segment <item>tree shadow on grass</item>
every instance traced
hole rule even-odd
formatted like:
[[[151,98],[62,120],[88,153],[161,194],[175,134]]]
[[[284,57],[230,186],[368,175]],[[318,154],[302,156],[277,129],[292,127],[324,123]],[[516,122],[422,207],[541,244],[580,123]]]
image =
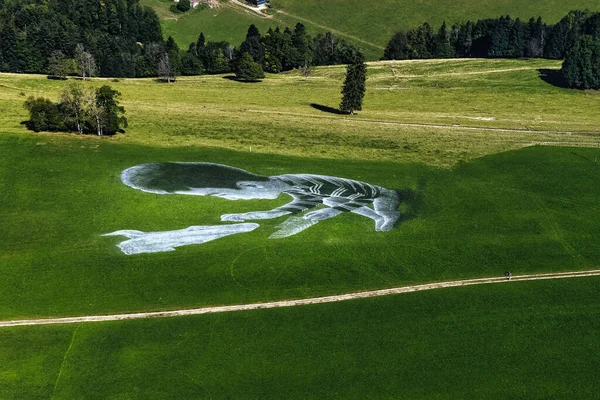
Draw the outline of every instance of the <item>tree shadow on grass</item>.
[[[341,111],[341,110],[331,107],[319,104],[313,103],[311,103],[310,106],[320,111],[339,115],[349,115],[349,113]]]
[[[543,69],[538,69],[540,79],[556,87],[565,88],[569,88],[569,87],[560,70],[549,69],[545,69],[541,68]]]
[[[420,191],[418,189],[417,191],[409,189],[404,189],[400,190],[395,190],[399,197],[401,204],[400,208],[401,214],[399,219],[396,224],[400,224],[413,219],[417,217],[422,213],[424,206],[424,200]]]
[[[263,81],[261,79],[253,80],[243,80],[239,79],[234,75],[227,75],[222,77],[222,79],[224,79],[238,82],[243,83],[259,83]]]

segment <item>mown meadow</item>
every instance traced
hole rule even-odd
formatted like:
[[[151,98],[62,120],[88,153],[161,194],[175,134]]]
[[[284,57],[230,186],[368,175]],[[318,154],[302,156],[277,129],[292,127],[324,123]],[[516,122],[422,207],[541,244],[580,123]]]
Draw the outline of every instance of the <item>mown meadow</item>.
[[[600,172],[598,140],[599,98],[595,93],[562,89],[541,79],[561,65],[555,61],[455,60],[370,64],[365,109],[352,117],[331,112],[339,103],[343,67],[316,68],[307,79],[297,72],[268,76],[263,82],[246,84],[220,76],[181,78],[172,86],[149,80],[92,80],[91,85],[109,84],[120,91],[130,124],[125,134],[103,137],[25,132],[23,101],[30,95],[57,98],[66,83],[32,75],[0,74],[0,302],[0,320],[158,310],[318,296],[444,280],[540,272],[595,269],[599,263]],[[282,398],[364,397],[457,398],[473,392],[482,398],[587,398],[598,389],[593,372],[597,368],[598,278],[580,278],[555,281],[490,285],[290,309],[148,321],[0,329],[0,398],[107,398]],[[405,192],[402,221],[390,232],[375,232],[372,221],[350,213],[322,222],[297,235],[275,241],[267,238],[285,218],[261,221],[258,230],[164,253],[124,256],[116,246],[120,238],[99,235],[121,229],[164,231],[196,225],[218,225],[220,214],[272,209],[289,199],[240,201],[179,195],[161,196],[134,190],[120,183],[119,172],[135,164],[164,161],[207,161],[235,166],[258,174],[313,173],[356,179]]]

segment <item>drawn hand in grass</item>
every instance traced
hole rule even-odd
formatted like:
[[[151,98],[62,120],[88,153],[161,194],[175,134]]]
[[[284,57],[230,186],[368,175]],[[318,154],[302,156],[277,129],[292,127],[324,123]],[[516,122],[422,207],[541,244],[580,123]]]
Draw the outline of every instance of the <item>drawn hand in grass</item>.
[[[271,219],[286,215],[290,212],[283,211],[273,210],[265,211],[251,212],[235,214],[225,214],[221,216],[221,221],[228,221],[239,222],[249,220]]]
[[[306,213],[303,218],[306,219],[316,221],[321,221],[330,218],[334,217],[342,213],[341,211],[331,208],[325,208],[327,209],[322,209]]]
[[[241,213],[239,214],[227,214],[221,215],[221,221],[227,221],[236,222],[240,222],[245,220],[244,215],[246,214]]]

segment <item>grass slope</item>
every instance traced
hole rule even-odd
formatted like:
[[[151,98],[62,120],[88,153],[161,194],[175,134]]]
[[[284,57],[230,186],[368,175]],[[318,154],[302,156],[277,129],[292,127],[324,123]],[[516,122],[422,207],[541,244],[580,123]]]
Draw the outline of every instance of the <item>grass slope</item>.
[[[597,378],[599,345],[597,333],[600,328],[599,278],[578,278],[566,280],[529,282],[459,288],[316,306],[181,318],[47,327],[25,327],[0,330],[0,398],[13,398],[123,398],[136,399],[159,398],[345,398],[451,399],[473,397],[480,399],[540,398],[549,399],[593,399],[600,388]]]
[[[165,34],[174,36],[185,47],[203,31],[215,40],[227,40],[236,45],[242,41],[249,25],[253,23],[262,29],[277,25],[292,26],[297,22],[302,22],[314,33],[329,30],[336,31],[343,37],[359,45],[366,53],[369,59],[379,59],[383,54],[382,48],[397,30],[413,28],[425,22],[432,24],[436,29],[444,20],[450,24],[471,19],[494,18],[508,14],[515,18],[527,19],[541,15],[547,23],[555,23],[569,11],[575,9],[597,9],[598,3],[592,0],[560,1],[549,1],[535,0],[526,2],[511,0],[494,1],[468,0],[432,0],[416,2],[412,1],[382,0],[368,2],[355,0],[272,0],[273,8],[268,19],[225,2],[220,9],[214,10],[204,9],[194,10],[188,14],[173,14],[169,10],[173,3],[168,0],[142,0],[142,4],[151,6],[160,14]]]
[[[31,75],[0,74],[0,319],[154,310],[312,296],[446,279],[501,275],[506,269],[518,273],[598,268],[600,258],[599,230],[598,99],[596,93],[560,89],[541,80],[539,70],[559,67],[553,61],[457,60],[370,64],[365,110],[352,118],[319,111],[338,104],[343,67],[317,68],[308,80],[294,73],[269,76],[259,84],[244,84],[217,76],[183,78],[173,85],[161,85],[148,79],[107,82],[122,92],[131,127],[126,134],[111,138],[25,132],[20,122],[27,117],[22,104],[28,95],[57,97],[66,83]],[[0,330],[0,398],[305,398],[309,397],[450,398],[593,398],[597,391],[598,278],[463,288],[301,308],[162,320]],[[372,222],[355,215],[342,215],[285,240],[267,240],[280,220],[264,221],[257,231],[156,255],[123,256],[115,246],[119,238],[98,236],[118,229],[163,230],[218,223],[222,213],[269,209],[286,200],[237,202],[189,196],[159,196],[132,190],[120,183],[119,172],[128,166],[151,161],[210,161],[233,165],[264,175],[305,172],[354,178],[395,189],[411,189],[416,196],[403,206],[404,219],[391,233],[374,233]],[[541,142],[589,146],[593,148],[526,147]]]
[[[309,79],[305,79],[296,72],[269,76],[262,83],[246,84],[215,76],[180,78],[175,85],[159,84],[152,80],[94,81],[95,86],[106,83],[121,91],[131,127],[126,134],[113,138],[113,142],[158,146],[216,146],[237,150],[307,157],[414,162],[448,166],[480,156],[539,143],[596,146],[598,129],[600,110],[597,93],[558,88],[542,80],[539,70],[556,70],[561,62],[542,60],[449,60],[444,61],[394,62],[370,63],[368,70],[367,91],[362,111],[355,116],[343,116],[321,111],[325,107],[338,107],[341,97],[340,92],[345,70],[342,66],[316,68]],[[4,132],[23,133],[22,121],[28,117],[22,105],[28,95],[56,98],[67,83],[48,80],[41,76],[0,74],[0,123]],[[499,131],[488,131],[475,128],[503,128]],[[561,131],[558,134],[542,131]],[[435,128],[426,124],[439,124]]]

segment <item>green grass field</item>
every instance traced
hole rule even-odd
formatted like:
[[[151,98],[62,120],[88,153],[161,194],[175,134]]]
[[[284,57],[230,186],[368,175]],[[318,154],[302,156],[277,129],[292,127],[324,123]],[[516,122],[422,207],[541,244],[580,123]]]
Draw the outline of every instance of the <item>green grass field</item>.
[[[565,280],[460,288],[317,306],[193,317],[52,327],[16,328],[0,330],[0,353],[3,357],[0,376],[0,398],[104,399],[109,398],[216,399],[345,398],[457,399],[475,396],[479,399],[509,399],[530,398],[587,400],[595,397],[599,388],[597,377],[599,344],[597,334],[600,324],[600,308],[597,295],[600,278],[578,278]]]
[[[369,2],[354,0],[273,0],[268,19],[224,1],[219,9],[201,8],[184,14],[171,12],[172,0],[142,0],[142,4],[153,7],[160,16],[165,35],[171,35],[185,48],[196,39],[201,31],[211,40],[227,40],[237,46],[244,38],[249,25],[254,24],[262,30],[277,26],[292,26],[299,22],[305,24],[312,33],[334,31],[342,37],[360,46],[369,59],[376,60],[383,56],[383,49],[394,33],[401,29],[411,29],[427,21],[437,29],[444,20],[451,25],[457,22],[487,18],[495,18],[504,15],[527,20],[531,17],[542,16],[547,23],[556,23],[571,10],[587,8],[596,12],[599,4],[593,0],[559,1],[548,1],[536,0],[528,2],[509,0],[491,2],[467,0],[454,1],[442,0],[414,2],[408,1],[382,0]]]
[[[95,80],[96,85],[107,83],[121,91],[131,124],[127,134],[112,138],[111,142],[163,147],[210,146],[240,151],[288,155],[314,158],[417,162],[438,166],[449,166],[484,155],[535,144],[556,144],[597,146],[598,122],[600,118],[599,96],[593,92],[567,90],[553,86],[540,79],[540,70],[558,70],[561,62],[544,60],[479,60],[456,60],[370,63],[368,70],[367,91],[362,112],[350,117],[324,112],[310,105],[338,107],[341,97],[340,92],[345,70],[343,66],[317,68],[307,80],[297,72],[272,75],[259,84],[247,84],[233,81],[220,76],[180,77],[176,85],[163,85],[151,80],[122,80],[116,83],[105,80]],[[0,78],[0,122],[5,132],[23,133],[22,121],[28,117],[22,103],[29,95],[44,95],[57,99],[66,82],[51,81],[39,76],[2,74]]]
[[[29,132],[19,123],[28,117],[21,105],[28,95],[57,97],[65,83],[31,75],[0,74],[0,320],[158,310],[310,297],[444,280],[540,272],[592,269],[600,265],[599,225],[599,98],[596,93],[557,88],[543,81],[538,70],[559,68],[555,61],[455,60],[370,64],[365,110],[351,117],[320,111],[339,104],[343,67],[316,68],[307,80],[295,72],[268,76],[262,83],[246,84],[215,76],[183,78],[171,86],[148,80],[92,81],[93,86],[107,83],[121,91],[131,126],[125,134],[110,138]],[[481,398],[591,398],[597,391],[598,278],[573,279],[454,289],[300,308],[147,321],[130,321],[73,326],[0,328],[0,398],[366,398],[460,398],[475,394]],[[286,239],[267,239],[283,219],[262,221],[258,230],[164,253],[124,256],[116,246],[120,238],[99,235],[121,229],[158,231],[219,224],[220,214],[271,209],[288,199],[240,201],[177,195],[163,196],[136,191],[120,183],[119,172],[135,164],[160,161],[210,161],[239,167],[258,174],[311,173],[353,178],[393,189],[411,190],[415,196],[402,205],[403,219],[390,233],[375,233],[372,221],[347,213]]]

